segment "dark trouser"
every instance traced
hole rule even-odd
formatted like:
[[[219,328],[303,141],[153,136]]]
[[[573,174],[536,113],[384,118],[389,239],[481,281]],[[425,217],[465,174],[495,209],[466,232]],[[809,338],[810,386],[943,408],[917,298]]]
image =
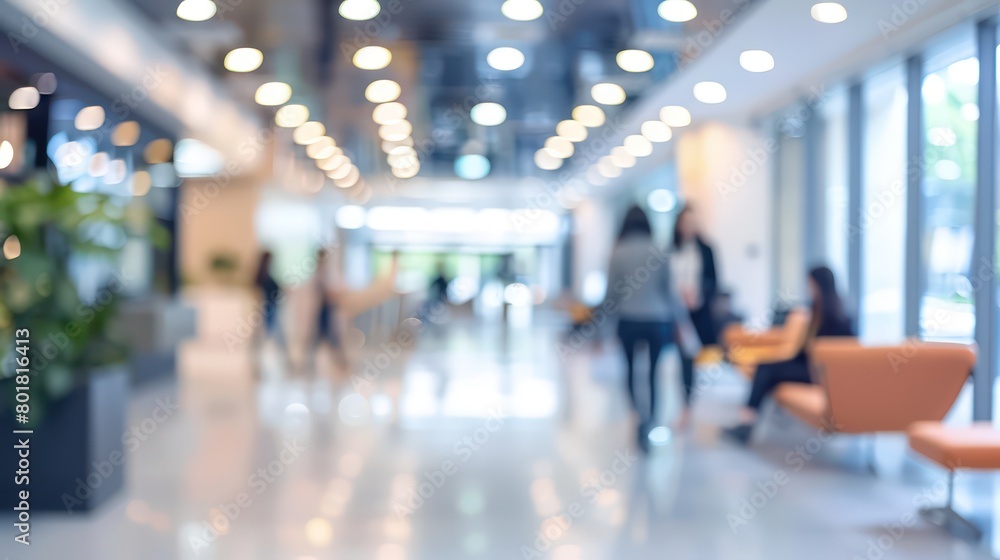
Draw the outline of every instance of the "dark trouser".
[[[666,345],[674,343],[674,323],[663,321],[638,321],[623,319],[618,324],[617,333],[624,349],[627,365],[627,387],[633,409],[639,412],[642,419],[646,421],[655,419],[657,410],[656,400],[657,394],[657,381],[656,369],[661,351]],[[637,346],[640,341],[644,341],[648,345],[649,357],[649,393],[650,407],[648,415],[642,413],[637,397],[637,392],[634,385],[635,361],[635,354]]]
[[[778,385],[785,382],[811,383],[808,360],[806,356],[802,354],[791,360],[767,364],[763,364],[759,366],[753,379],[751,391],[747,406],[754,409],[759,409],[765,397],[771,394]]]
[[[711,313],[707,304],[696,310],[691,311],[690,316],[696,331],[703,345],[714,344],[715,340],[713,332]],[[686,356],[682,353],[681,357],[682,367],[682,375],[684,388],[685,406],[690,406],[695,381],[694,378],[694,360],[695,356]]]

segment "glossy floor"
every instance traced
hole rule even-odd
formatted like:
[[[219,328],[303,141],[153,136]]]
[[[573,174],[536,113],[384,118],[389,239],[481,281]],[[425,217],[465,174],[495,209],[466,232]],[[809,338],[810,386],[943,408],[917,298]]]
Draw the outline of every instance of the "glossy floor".
[[[367,345],[350,376],[328,372],[294,371],[269,358],[260,382],[236,366],[181,372],[177,381],[145,388],[130,405],[129,424],[155,427],[129,456],[126,490],[94,514],[37,516],[30,553],[1,546],[12,558],[309,560],[318,559],[435,560],[478,558],[616,559],[989,559],[994,530],[978,546],[962,542],[912,517],[918,505],[943,500],[942,474],[907,456],[900,438],[879,438],[877,478],[865,471],[859,440],[843,436],[827,442],[792,420],[772,414],[758,442],[748,450],[718,440],[718,427],[731,421],[746,386],[734,375],[720,368],[702,371],[695,421],[645,457],[636,452],[622,389],[622,367],[615,346],[561,342],[556,327],[506,329],[462,323],[425,329],[413,343],[406,335]],[[985,526],[992,528],[993,476],[970,475],[959,480],[959,504]],[[662,362],[669,416],[678,408],[674,357]]]

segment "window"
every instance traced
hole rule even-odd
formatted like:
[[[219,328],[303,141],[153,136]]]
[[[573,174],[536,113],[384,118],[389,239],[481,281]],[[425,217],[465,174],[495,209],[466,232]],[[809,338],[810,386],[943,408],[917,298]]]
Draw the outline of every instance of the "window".
[[[820,139],[819,166],[819,202],[822,209],[818,217],[822,220],[822,254],[824,263],[833,270],[840,290],[843,294],[848,286],[848,200],[849,196],[848,181],[848,98],[846,90],[839,90],[828,95],[819,110],[819,116],[822,120],[822,131]]]

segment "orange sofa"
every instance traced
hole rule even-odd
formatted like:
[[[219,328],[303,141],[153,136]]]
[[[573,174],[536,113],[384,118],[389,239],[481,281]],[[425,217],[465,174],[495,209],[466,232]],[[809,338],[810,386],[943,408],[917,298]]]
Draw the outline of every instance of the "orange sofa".
[[[783,325],[764,331],[751,331],[740,325],[734,325],[725,329],[721,336],[726,358],[737,370],[747,377],[752,378],[759,364],[787,360],[793,358],[799,351],[806,336],[810,317],[809,310],[797,309],[789,313]]]

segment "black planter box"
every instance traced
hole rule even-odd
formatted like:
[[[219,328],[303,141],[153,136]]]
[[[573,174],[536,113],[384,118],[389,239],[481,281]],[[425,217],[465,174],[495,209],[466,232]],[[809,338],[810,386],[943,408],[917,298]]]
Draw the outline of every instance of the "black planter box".
[[[93,510],[123,487],[125,453],[123,443],[129,376],[127,367],[106,367],[90,375],[87,383],[81,384],[62,400],[48,403],[40,424],[34,427],[32,434],[14,434],[13,430],[23,430],[24,426],[15,422],[13,407],[15,379],[0,380],[2,422],[5,443],[0,453],[0,465],[7,471],[0,474],[3,505],[20,503],[19,492],[28,489],[30,511],[63,511],[71,513]],[[27,485],[19,484],[14,471],[18,470],[20,440],[30,438],[28,447],[29,471]]]

